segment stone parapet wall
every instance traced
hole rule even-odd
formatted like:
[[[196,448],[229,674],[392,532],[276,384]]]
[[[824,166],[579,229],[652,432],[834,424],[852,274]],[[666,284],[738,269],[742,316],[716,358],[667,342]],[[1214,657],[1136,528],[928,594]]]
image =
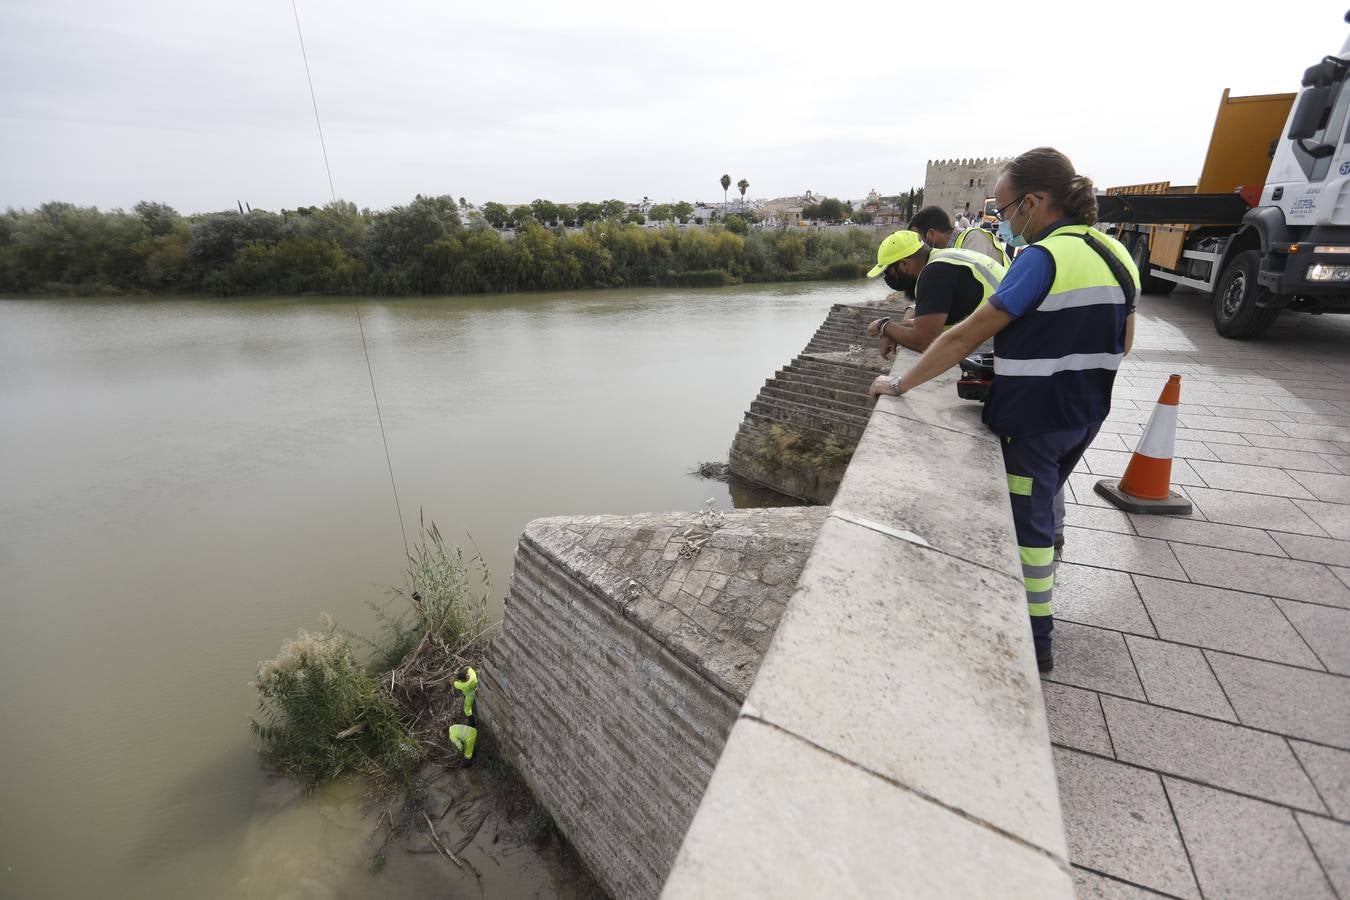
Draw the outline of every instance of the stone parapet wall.
[[[906,397],[880,399],[732,732],[663,892],[666,898],[852,896],[897,896],[1071,898],[1073,894],[1042,697],[1031,644],[1000,450],[979,421],[979,406],[956,399],[952,372]],[[905,370],[916,357],[902,350],[895,371]]]
[[[724,513],[720,518],[683,513],[541,519],[530,523],[520,541],[501,634],[494,641],[484,670],[479,709],[505,754],[608,892],[616,898],[653,897],[659,892],[743,700],[826,513],[822,508],[792,508]]]

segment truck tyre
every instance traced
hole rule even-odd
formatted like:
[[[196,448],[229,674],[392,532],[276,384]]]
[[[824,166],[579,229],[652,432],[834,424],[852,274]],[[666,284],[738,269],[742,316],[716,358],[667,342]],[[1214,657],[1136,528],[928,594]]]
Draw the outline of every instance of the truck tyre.
[[[1144,234],[1139,234],[1130,249],[1131,254],[1140,275],[1141,287],[1141,292],[1147,294],[1168,295],[1178,286],[1174,282],[1148,275],[1150,250],[1148,237]]]
[[[1213,297],[1213,312],[1216,330],[1221,336],[1237,339],[1256,337],[1266,330],[1278,316],[1280,309],[1257,307],[1258,300],[1269,297],[1269,290],[1259,285],[1260,250],[1252,249],[1237,254],[1229,263],[1220,278]]]

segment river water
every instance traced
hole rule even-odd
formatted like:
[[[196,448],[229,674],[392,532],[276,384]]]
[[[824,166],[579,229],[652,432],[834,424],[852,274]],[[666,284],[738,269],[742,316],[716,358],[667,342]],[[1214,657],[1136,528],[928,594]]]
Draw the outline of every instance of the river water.
[[[416,897],[444,887],[448,864],[434,856],[400,856],[379,876],[367,873],[358,799],[344,786],[304,799],[260,770],[246,724],[257,698],[249,683],[255,667],[301,627],[317,630],[322,612],[359,634],[374,631],[369,607],[402,579],[404,547],[352,299],[283,298],[251,300],[0,300],[0,897]],[[528,520],[551,515],[696,509],[709,497],[729,507],[728,487],[687,475],[699,461],[723,460],[742,415],[764,379],[803,347],[831,304],[869,297],[869,286],[855,283],[676,291],[620,291],[422,299],[363,299],[359,303],[405,523],[413,539],[420,510],[454,543],[476,542],[488,564],[499,611],[516,539]],[[522,854],[500,894],[551,896],[558,890],[546,861]]]

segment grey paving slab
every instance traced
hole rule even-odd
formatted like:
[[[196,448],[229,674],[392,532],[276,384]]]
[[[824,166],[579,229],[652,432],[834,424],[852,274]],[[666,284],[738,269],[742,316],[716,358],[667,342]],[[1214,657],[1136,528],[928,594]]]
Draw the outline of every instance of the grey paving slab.
[[[1204,652],[1242,724],[1350,750],[1350,684],[1344,676],[1310,671],[1213,651]]]
[[[1233,722],[1238,721],[1201,651],[1194,647],[1129,635],[1126,642],[1150,703]]]
[[[1290,810],[1269,804],[1172,778],[1165,778],[1166,787],[1205,898],[1335,898],[1332,889]]]
[[[1177,431],[1177,440],[1196,441],[1211,444],[1219,443],[1246,446],[1251,446],[1248,436],[1240,432],[1217,431],[1208,429],[1179,427]],[[1286,436],[1280,435],[1281,439],[1289,440]]]
[[[1350,751],[1341,750],[1291,739],[1291,746],[1333,816],[1344,821],[1350,821]]]
[[[1296,415],[1279,409],[1238,408],[1213,405],[1203,403],[1196,406],[1184,403],[1180,412],[1188,413],[1192,420],[1206,416],[1277,423],[1284,423],[1296,421]],[[1250,394],[1247,399],[1255,399]],[[1234,399],[1242,399],[1235,396]],[[1202,422],[1200,427],[1204,427]]]
[[[1313,495],[1314,499],[1325,502],[1344,504],[1350,504],[1350,475],[1302,471],[1296,471],[1289,474]]]
[[[1293,425],[1293,423],[1275,423],[1263,420],[1250,418],[1237,418],[1187,414],[1183,411],[1179,415],[1179,422],[1184,428],[1234,432],[1242,435],[1259,434],[1278,435],[1288,433],[1279,429],[1278,424]]]
[[[1062,563],[1057,569],[1052,606],[1056,619],[1130,632],[1153,637],[1156,633],[1129,573]]]
[[[1068,871],[1050,857],[912,793],[790,735],[743,717],[734,727],[661,896],[668,899],[721,897],[879,897],[893,892],[898,884],[913,896],[966,897],[1071,898],[1072,886]],[[830,834],[830,854],[820,853],[819,835]],[[735,873],[735,884],[727,883],[728,873]]]
[[[1122,634],[1113,631],[1057,620],[1054,629],[1055,668],[1046,680],[1143,700],[1145,696],[1128,651]]]
[[[1134,580],[1158,634],[1161,639],[1313,668],[1322,668],[1318,660],[1270,597],[1137,575]]]
[[[1190,488],[1185,491],[1199,512],[1209,521],[1251,527],[1276,529],[1287,532],[1324,536],[1326,532],[1294,501],[1287,498],[1271,497],[1231,491],[1200,488]]]
[[[1281,599],[1279,606],[1328,671],[1350,676],[1350,609],[1335,608]],[[1350,690],[1350,682],[1345,689]]]
[[[1274,448],[1234,445],[1230,444],[1217,444],[1208,448],[1219,461],[1234,464],[1274,467],[1284,469],[1332,473],[1338,473],[1340,470],[1315,453],[1302,452],[1294,453]]]
[[[1350,475],[1350,456],[1341,455],[1326,453],[1322,453],[1317,456],[1325,463],[1341,474],[1345,474]]]
[[[1350,604],[1350,589],[1321,564],[1177,543],[1171,547],[1191,581],[1217,587],[1225,587],[1299,600],[1344,606]]]
[[[1350,897],[1350,825],[1339,823],[1304,813],[1296,813],[1296,819],[1315,854],[1321,862],[1329,881],[1341,898]]]
[[[1315,439],[1295,438],[1283,435],[1255,435],[1248,437],[1247,442],[1254,446],[1307,453],[1345,454],[1350,451],[1350,444]]]
[[[1350,541],[1304,535],[1285,534],[1273,531],[1270,536],[1289,557],[1302,560],[1346,566],[1350,566]]]
[[[1072,872],[1075,895],[1079,900],[1144,900],[1168,896],[1103,876],[1080,867],[1074,866]]]
[[[1133,514],[1128,517],[1138,533],[1142,536],[1213,547],[1279,556],[1288,555],[1265,531],[1259,529],[1204,521],[1185,516],[1168,516]]]
[[[1055,820],[1058,807],[1048,753],[1048,739],[1020,580],[832,516],[826,520],[746,701],[758,716],[823,748],[1039,846],[1059,836],[1045,833],[1044,822]],[[860,577],[872,565],[890,567],[885,578]],[[823,698],[819,704],[802,703],[805,695]],[[961,666],[943,663],[960,657]]]
[[[1345,442],[1350,442],[1350,426],[1341,425],[1313,424],[1298,422],[1277,423],[1278,431],[1292,437],[1296,437]]]
[[[1133,535],[1135,530],[1128,515],[1120,510],[1112,507],[1100,507],[1067,502],[1065,522],[1074,526]]]
[[[1184,440],[1179,438],[1174,443],[1174,451],[1175,457],[1192,460],[1218,460],[1219,458],[1209,446],[1199,441],[1193,440]],[[1135,448],[1126,448],[1132,450]]]
[[[1327,813],[1318,794],[1283,737],[1156,706],[1103,696],[1102,704],[1118,760],[1198,781],[1274,802],[1318,813]]]
[[[1065,528],[1064,560],[1068,562],[1137,573],[1158,574],[1167,577],[1184,578],[1185,574],[1166,542],[1132,535],[1117,534],[1070,527]]]
[[[1185,898],[1200,897],[1158,774],[1069,750],[1056,749],[1055,759],[1072,862],[1157,891]]]
[[[1295,505],[1323,530],[1319,533],[1340,540],[1350,540],[1350,507],[1344,504],[1315,501],[1295,501]],[[1278,530],[1298,531],[1300,533],[1312,533],[1302,529],[1282,529]]]
[[[1114,754],[1098,695],[1094,692],[1056,683],[1042,681],[1042,687],[1051,741],[1057,744],[1110,757]]]
[[[1137,441],[1138,437],[1142,434],[1143,425],[1138,423],[1116,422],[1107,419],[1102,425],[1100,429],[1100,433],[1114,433],[1122,435],[1126,441]]]
[[[1222,415],[1241,416],[1247,415],[1246,411],[1257,410],[1277,411],[1286,412],[1285,408],[1275,402],[1269,397],[1259,394],[1234,394],[1228,392],[1192,389],[1188,391],[1183,383],[1182,399],[1184,408],[1194,404],[1212,408],[1224,408],[1229,411]]]
[[[1302,499],[1316,499],[1313,494],[1283,470],[1269,467],[1197,460],[1192,468],[1211,488]]]
[[[1272,396],[1271,400],[1276,407],[1295,412],[1305,412],[1339,414],[1344,414],[1345,410],[1339,407],[1335,401],[1325,400],[1307,400],[1289,396]]]

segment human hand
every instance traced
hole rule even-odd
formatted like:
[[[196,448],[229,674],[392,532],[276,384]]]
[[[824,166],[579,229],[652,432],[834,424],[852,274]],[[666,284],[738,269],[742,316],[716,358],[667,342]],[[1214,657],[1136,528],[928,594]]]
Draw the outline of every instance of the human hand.
[[[885,322],[890,320],[885,317],[872,320],[867,326],[866,332],[869,337],[878,337]]]
[[[886,375],[878,375],[870,385],[869,392],[870,397],[878,397],[884,395],[898,396],[897,392],[892,388],[890,376]]]
[[[883,358],[890,359],[893,355],[898,345],[896,341],[887,335],[883,334],[880,338],[879,343],[879,351]]]

